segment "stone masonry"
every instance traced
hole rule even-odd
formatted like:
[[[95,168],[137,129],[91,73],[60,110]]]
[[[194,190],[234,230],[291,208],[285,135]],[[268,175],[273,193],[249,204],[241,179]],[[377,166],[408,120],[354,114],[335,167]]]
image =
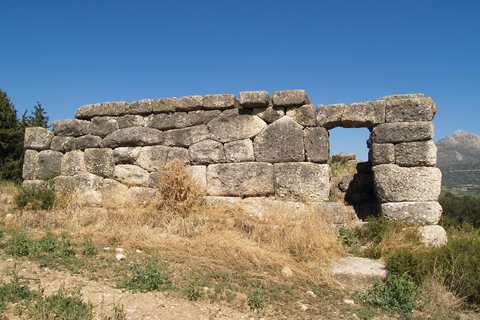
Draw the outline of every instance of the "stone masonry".
[[[372,101],[349,104],[313,105],[304,90],[275,91],[271,96],[265,91],[240,92],[239,97],[229,94],[217,94],[176,98],[148,99],[132,102],[107,102],[81,106],[76,112],[74,119],[53,121],[53,131],[39,127],[26,129],[23,176],[26,185],[34,185],[53,178],[56,191],[76,190],[87,194],[85,198],[95,205],[101,205],[113,199],[143,198],[155,195],[155,186],[159,179],[159,172],[175,160],[182,161],[211,197],[271,198],[317,203],[327,202],[330,194],[331,171],[327,163],[329,156],[328,130],[338,126],[350,128],[367,127],[371,133],[368,141],[370,178],[362,172],[362,181],[373,180],[373,190],[381,212],[392,219],[409,220],[422,225],[437,225],[442,210],[437,201],[440,193],[441,183],[440,171],[436,167],[436,147],[432,141],[433,135],[432,120],[437,109],[433,101],[422,94],[394,95]],[[354,183],[343,187],[359,188],[362,184]],[[354,190],[354,194],[363,195],[362,190]]]

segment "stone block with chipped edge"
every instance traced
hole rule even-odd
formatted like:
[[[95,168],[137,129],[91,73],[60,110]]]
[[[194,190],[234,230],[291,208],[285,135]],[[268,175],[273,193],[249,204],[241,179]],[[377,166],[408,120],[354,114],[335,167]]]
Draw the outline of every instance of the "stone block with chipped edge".
[[[200,126],[186,127],[188,128],[169,130],[163,132],[164,136],[164,140],[163,144],[168,146],[179,147],[188,147],[193,144],[205,140],[210,139],[211,134],[208,129],[207,125],[198,125]]]
[[[39,152],[38,157],[37,178],[40,180],[50,179],[55,177],[61,175],[61,165],[63,154],[60,152],[48,150],[43,150]]]
[[[93,148],[91,149],[85,149],[84,153],[85,165],[88,171],[89,172],[98,176],[105,178],[113,178],[115,169],[114,152],[111,148]]]
[[[249,139],[240,140],[228,143],[225,143],[224,148],[225,162],[249,162],[254,160],[253,142]]]
[[[187,96],[179,98],[178,101],[176,108],[176,111],[188,111],[199,110],[203,109],[203,97],[199,95],[193,95],[191,96]]]
[[[103,138],[109,134],[119,129],[119,126],[118,121],[116,117],[95,117],[91,119],[91,123],[90,132],[91,134]]]
[[[219,141],[223,143],[252,138],[261,132],[267,125],[262,119],[252,114],[250,110],[244,109],[238,109],[229,109],[224,111],[214,119],[208,123],[208,128],[211,134],[211,139]]]
[[[342,125],[342,116],[346,107],[346,104],[332,104],[330,105],[316,105],[316,120],[317,126],[326,128],[328,130]]]
[[[303,140],[305,148],[305,152],[306,160],[310,162],[323,163],[327,163],[329,156],[329,133],[325,128],[319,127],[313,128],[303,128]]]
[[[64,152],[68,152],[73,150],[76,149],[75,144],[75,138],[73,137],[62,137],[54,136],[52,140],[50,145],[50,149],[54,151]]]
[[[369,158],[373,165],[387,164],[391,164],[395,163],[395,148],[393,143],[373,143],[369,151]]]
[[[382,214],[389,219],[408,222],[418,225],[434,225],[438,223],[440,219],[443,210],[440,204],[436,201],[430,201],[428,202],[401,202],[385,203],[381,204],[381,210]]]
[[[174,163],[179,161],[186,165],[190,164],[190,162],[187,148],[177,147],[171,147],[166,162],[166,166],[167,166]]]
[[[23,162],[22,179],[27,180],[34,180],[37,178],[38,162],[38,151],[32,150],[26,150],[24,156]]]
[[[205,124],[206,124],[212,120],[220,114],[222,112],[219,110],[194,110],[196,111],[191,111],[187,113],[186,120],[186,125],[187,127],[200,125]]]
[[[75,119],[84,119],[88,120],[96,116],[121,116],[127,114],[128,103],[123,101],[119,101],[117,102],[106,102],[94,104],[86,105],[82,106],[78,108],[75,114]]]
[[[160,130],[166,130],[184,128],[186,127],[187,116],[187,112],[176,112],[174,113],[165,113],[155,114],[148,116],[145,120],[147,127],[154,128]]]
[[[76,137],[75,140],[75,145],[76,149],[83,150],[89,148],[100,148],[102,145],[102,138],[98,136],[90,135],[86,135],[84,136]]]
[[[141,147],[120,147],[114,149],[114,158],[115,164],[134,164],[138,157],[140,153],[141,149]]]
[[[419,231],[421,238],[421,242],[424,243],[428,247],[440,247],[448,242],[448,238],[445,230],[442,226],[436,225],[430,225],[426,226],[419,227]]]
[[[52,126],[53,131],[56,136],[69,136],[76,137],[91,134],[91,128],[92,124],[90,121],[74,119],[68,119],[66,120],[59,120],[53,121]]]
[[[435,167],[437,160],[437,147],[433,141],[423,141],[421,142],[410,142],[400,143],[395,145],[395,162],[397,165],[410,167],[413,166],[428,166]]]
[[[251,108],[266,107],[271,103],[271,99],[267,91],[244,91],[239,93],[239,101],[240,105],[244,108]]]
[[[285,115],[285,107],[277,107],[269,106],[267,107],[254,107],[253,110],[253,114],[254,114],[263,120],[268,124],[272,123],[277,120],[281,118]]]
[[[224,158],[224,149],[222,143],[214,140],[203,140],[203,141],[193,144],[188,148],[189,159],[192,164],[197,165],[202,165],[215,163],[219,163],[223,162]]]
[[[301,105],[310,104],[310,101],[305,91],[306,90],[286,90],[284,91],[277,91],[272,94],[272,98],[273,106],[297,106]]]
[[[374,260],[366,258],[354,257],[345,257],[336,262],[332,269],[332,277],[346,287],[354,287],[358,289],[364,289],[370,287],[375,282],[384,280],[387,274],[387,270],[384,264],[379,260]]]
[[[149,172],[143,169],[138,166],[134,165],[124,164],[126,165],[116,165],[115,168],[114,175],[114,179],[128,186],[149,186]]]
[[[25,129],[24,142],[23,147],[26,149],[42,150],[46,150],[50,148],[50,144],[55,134],[50,130],[45,128],[39,127],[28,127]]]
[[[233,108],[238,108],[238,101],[236,97],[232,94],[208,94],[210,95],[205,95],[203,99],[203,108],[206,110],[213,110],[211,109],[219,110]]]
[[[436,112],[436,106],[432,99],[421,96],[395,99],[384,99],[386,107],[386,123],[397,122],[404,122],[427,121],[432,121]]]
[[[119,126],[119,129],[122,129],[130,127],[144,127],[148,124],[145,120],[143,116],[137,115],[125,115],[116,118]]]
[[[305,104],[307,105],[299,106],[287,107],[286,110],[286,115],[290,117],[295,121],[301,125],[303,126],[312,127],[316,126],[315,109],[314,105],[312,104]]]
[[[135,164],[144,169],[150,172],[158,171],[163,170],[166,164],[167,159],[169,152],[170,154],[171,149],[170,147],[162,146],[147,146],[141,148]]]
[[[371,136],[372,142],[377,143],[397,143],[404,142],[425,141],[433,139],[434,131],[433,124],[430,122],[401,122],[399,123],[389,123],[381,124],[372,129]]]
[[[105,137],[102,142],[103,147],[107,148],[128,147],[158,145],[163,143],[164,139],[163,133],[157,129],[141,127],[131,127],[117,130],[110,134]]]
[[[87,173],[87,169],[85,163],[84,152],[79,150],[74,150],[64,154],[61,161],[61,175],[66,176],[73,176],[79,174]]]
[[[369,101],[367,102],[359,102],[346,105],[344,109],[343,113],[341,117],[341,126],[347,128],[353,127],[356,128],[363,127],[372,128],[377,125],[385,123],[385,106],[383,102],[379,101]]]

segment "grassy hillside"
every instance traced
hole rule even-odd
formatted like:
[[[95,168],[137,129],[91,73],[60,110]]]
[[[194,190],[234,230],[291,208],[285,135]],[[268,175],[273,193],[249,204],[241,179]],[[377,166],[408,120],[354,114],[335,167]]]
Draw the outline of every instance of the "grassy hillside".
[[[442,172],[442,187],[443,191],[450,191],[456,194],[461,195],[467,194],[476,195],[480,195],[480,162],[475,164],[460,164],[448,166],[449,167],[440,168]]]

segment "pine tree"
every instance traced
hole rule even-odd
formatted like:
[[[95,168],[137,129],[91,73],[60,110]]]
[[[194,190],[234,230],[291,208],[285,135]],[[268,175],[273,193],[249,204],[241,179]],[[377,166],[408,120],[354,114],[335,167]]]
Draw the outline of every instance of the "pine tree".
[[[21,180],[21,172],[23,160],[23,140],[24,134],[17,118],[17,112],[14,106],[10,101],[6,93],[0,90],[0,179],[17,180]]]
[[[25,124],[26,127],[40,127],[49,128],[48,124],[49,118],[50,117],[46,116],[46,111],[42,108],[41,104],[37,101],[37,105],[35,106],[34,107],[34,111],[28,116],[26,116],[27,111],[25,111],[25,113],[22,119]]]

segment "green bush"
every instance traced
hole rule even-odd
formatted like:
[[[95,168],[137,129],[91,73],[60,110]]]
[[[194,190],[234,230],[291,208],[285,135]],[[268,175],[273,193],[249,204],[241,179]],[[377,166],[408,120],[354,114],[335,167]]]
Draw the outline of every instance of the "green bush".
[[[457,196],[450,192],[447,192],[446,194],[440,197],[439,201],[443,209],[443,213],[441,223],[445,227],[455,227],[464,223],[472,224],[474,228],[480,228],[480,198],[471,195]]]
[[[143,259],[139,262],[134,261],[130,266],[130,271],[120,286],[126,288],[134,292],[141,291],[146,291],[165,290],[171,288],[171,281],[168,275],[168,265],[160,260],[157,255],[149,256]]]
[[[53,206],[55,199],[55,193],[52,186],[48,182],[45,186],[39,187],[22,187],[14,198],[14,203],[18,209],[22,210],[27,209],[37,210],[41,209],[46,210],[50,210]]]
[[[5,248],[5,252],[16,257],[26,256],[30,255],[33,251],[34,247],[34,242],[28,238],[27,234],[23,231],[15,229],[11,230],[11,238],[6,241]]]
[[[409,275],[405,273],[404,275],[388,274],[384,282],[378,282],[374,284],[371,290],[359,294],[359,298],[363,303],[382,308],[388,310],[402,312],[410,312],[415,308],[417,303],[420,298],[420,293],[418,287]]]

